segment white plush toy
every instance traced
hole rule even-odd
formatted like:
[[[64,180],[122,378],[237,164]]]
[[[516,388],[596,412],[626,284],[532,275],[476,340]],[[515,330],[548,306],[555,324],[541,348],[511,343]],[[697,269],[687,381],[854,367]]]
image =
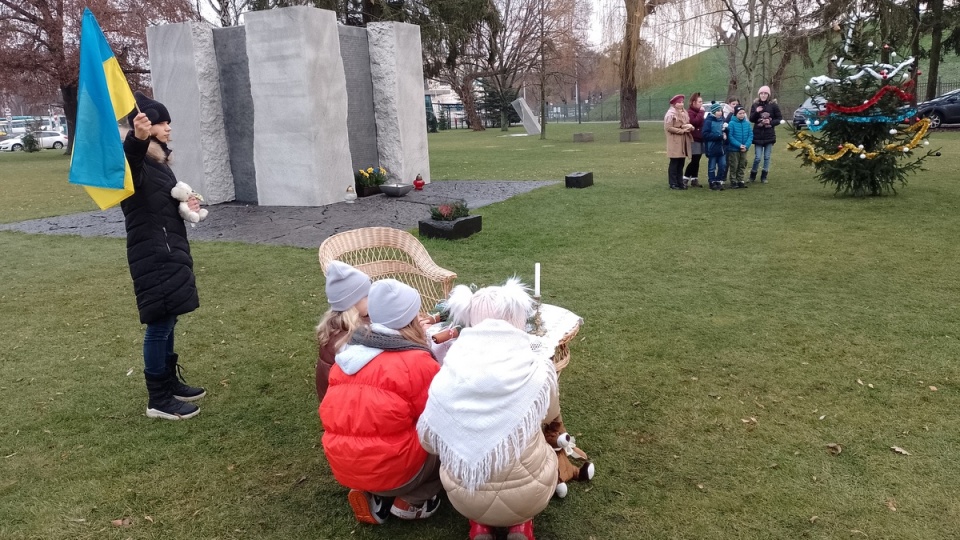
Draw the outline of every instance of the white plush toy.
[[[186,183],[179,181],[171,191],[171,196],[177,200],[182,201],[179,205],[179,213],[184,220],[190,223],[197,223],[204,220],[208,214],[208,210],[201,208],[198,213],[191,210],[186,202],[192,197],[200,201],[204,199],[197,193]]]

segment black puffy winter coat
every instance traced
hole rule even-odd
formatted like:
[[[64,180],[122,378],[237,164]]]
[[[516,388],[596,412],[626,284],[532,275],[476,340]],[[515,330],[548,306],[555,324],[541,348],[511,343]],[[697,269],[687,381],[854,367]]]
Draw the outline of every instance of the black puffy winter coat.
[[[749,119],[754,125],[753,131],[754,135],[753,141],[754,145],[762,146],[776,143],[776,127],[780,125],[783,120],[781,112],[777,103],[772,101],[765,101],[755,100],[751,106],[749,113]],[[762,107],[763,111],[757,112],[757,107]]]
[[[199,307],[199,301],[185,224],[178,211],[179,202],[171,196],[171,191],[178,181],[168,165],[170,152],[163,144],[153,138],[141,142],[130,130],[124,140],[124,151],[132,173],[135,193],[121,203],[127,235],[127,258],[134,286],[141,323],[147,324],[171,315],[179,315],[191,312]]]

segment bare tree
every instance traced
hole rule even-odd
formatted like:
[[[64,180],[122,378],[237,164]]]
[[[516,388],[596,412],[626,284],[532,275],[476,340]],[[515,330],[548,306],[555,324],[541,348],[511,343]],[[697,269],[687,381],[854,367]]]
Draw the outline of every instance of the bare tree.
[[[639,127],[636,113],[637,101],[637,88],[636,69],[641,39],[640,36],[641,28],[646,17],[653,14],[658,6],[666,4],[676,0],[622,0],[622,6],[618,1],[606,0],[603,4],[605,27],[611,28],[618,22],[622,22],[623,34],[620,50],[621,55],[619,67],[620,79],[620,129],[627,129]]]
[[[70,134],[75,132],[79,59],[79,33],[83,8],[88,6],[96,17],[113,50],[122,69],[134,78],[134,87],[140,86],[147,71],[146,27],[167,22],[178,22],[198,19],[198,15],[187,0],[144,3],[137,0],[91,0],[84,2],[77,0],[0,0],[0,47],[4,52],[0,57],[0,79],[15,81],[19,88],[7,88],[23,95],[30,95],[32,84],[47,89],[59,89]],[[71,150],[72,144],[68,144],[67,152]]]

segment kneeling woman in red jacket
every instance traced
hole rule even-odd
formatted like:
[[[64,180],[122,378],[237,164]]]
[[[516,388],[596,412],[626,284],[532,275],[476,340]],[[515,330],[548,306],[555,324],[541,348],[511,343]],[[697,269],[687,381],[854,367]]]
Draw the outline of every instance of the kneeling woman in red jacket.
[[[429,347],[425,333],[417,320],[422,300],[416,290],[395,280],[386,279],[373,283],[368,295],[369,331],[364,329],[355,333],[348,346],[338,353],[329,376],[329,387],[319,408],[324,433],[322,441],[327,460],[337,481],[351,489],[347,497],[358,521],[380,525],[390,513],[402,519],[423,519],[433,514],[439,505],[441,485],[438,458],[428,454],[419,443],[416,424],[426,404],[429,386],[440,368]]]

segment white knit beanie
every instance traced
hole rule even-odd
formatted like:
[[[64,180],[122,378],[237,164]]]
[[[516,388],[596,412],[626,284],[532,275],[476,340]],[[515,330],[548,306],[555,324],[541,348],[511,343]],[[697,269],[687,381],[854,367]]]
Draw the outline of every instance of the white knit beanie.
[[[406,326],[415,319],[420,310],[421,302],[419,293],[413,288],[394,279],[384,279],[376,282],[370,288],[368,300],[368,310],[371,323],[377,323],[392,329],[398,330]]]
[[[347,311],[370,293],[371,281],[367,275],[353,267],[339,261],[331,261],[327,267],[325,291],[332,310],[340,312]]]

